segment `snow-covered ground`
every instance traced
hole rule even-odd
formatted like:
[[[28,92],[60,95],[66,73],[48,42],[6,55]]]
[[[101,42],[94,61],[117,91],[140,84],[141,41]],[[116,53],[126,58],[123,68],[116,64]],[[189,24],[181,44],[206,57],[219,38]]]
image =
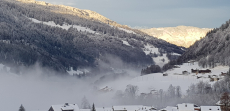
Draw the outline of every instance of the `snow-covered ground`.
[[[124,31],[128,33],[130,33],[137,34],[131,30],[129,30],[122,28],[117,28],[120,30]]]
[[[77,74],[78,75],[83,74],[83,72],[78,70],[77,71],[73,70],[72,66],[69,72],[68,70],[67,73],[69,73],[71,75]]]
[[[171,84],[174,86],[180,86],[183,93],[185,93],[189,86],[192,84],[198,83],[200,81],[208,82],[211,84],[215,83],[214,82],[210,82],[210,80],[208,77],[208,75],[218,75],[222,72],[226,73],[228,71],[229,67],[225,66],[218,66],[209,70],[213,71],[210,73],[203,74],[199,74],[191,73],[191,69],[195,69],[204,70],[204,69],[199,67],[197,62],[196,61],[193,65],[188,63],[184,63],[183,65],[178,65],[179,68],[176,68],[172,70],[167,71],[168,76],[163,76],[163,74],[161,73],[155,73],[147,75],[142,76],[138,76],[131,79],[125,79],[113,82],[106,83],[106,86],[112,87],[114,91],[119,90],[124,91],[127,85],[132,84],[130,85],[135,85],[139,87],[139,93],[150,93],[151,90],[158,90],[160,89],[167,90],[168,88]],[[182,71],[187,71],[191,74],[188,74],[182,75]],[[197,79],[197,76],[202,78]],[[100,86],[103,87],[105,87],[105,85]]]
[[[129,46],[131,46],[127,41],[123,40],[122,39],[123,44]]]
[[[164,55],[163,53],[163,56],[153,57],[152,58],[156,65],[160,65],[158,66],[163,67],[163,65],[169,62],[168,56],[167,58],[165,53]],[[148,44],[143,47],[146,47],[142,49],[145,53],[147,55],[152,54],[156,53],[155,54],[159,55],[160,54],[159,49],[154,47],[153,45]],[[176,55],[178,53],[173,53],[173,55]]]
[[[100,34],[98,33],[97,33],[94,31],[88,28],[76,25],[72,25],[66,24],[66,23],[61,26],[62,25],[56,24],[52,21],[46,22],[40,21],[36,19],[32,18],[28,18],[31,20],[35,23],[42,23],[53,27],[57,27],[67,30],[72,27],[77,29],[79,31],[83,31],[84,33],[84,31],[95,34]]]
[[[152,45],[148,44],[144,46],[146,48],[143,48],[143,50],[145,53],[147,55],[151,53],[154,53],[159,54],[158,48],[156,48]]]
[[[66,72],[70,75],[76,75],[74,74],[80,75],[85,73],[83,72],[88,73],[89,73],[89,71],[85,69],[81,69],[77,70],[78,71],[73,70],[72,66],[69,71]]]
[[[161,66],[159,67],[163,67],[167,62],[168,64],[169,60],[167,56],[165,55],[167,54],[163,54],[163,56],[153,57],[151,58],[154,60],[155,64]]]

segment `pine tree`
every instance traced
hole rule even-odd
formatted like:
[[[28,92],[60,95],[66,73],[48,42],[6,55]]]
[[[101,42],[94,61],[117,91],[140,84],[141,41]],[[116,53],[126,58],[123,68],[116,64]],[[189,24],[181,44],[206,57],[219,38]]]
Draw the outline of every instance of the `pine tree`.
[[[88,101],[85,96],[84,96],[82,100],[81,107],[83,109],[90,109],[90,105]]]
[[[18,111],[26,111],[22,104],[20,105],[22,106],[20,106]]]
[[[96,111],[94,103],[93,104],[91,111]]]

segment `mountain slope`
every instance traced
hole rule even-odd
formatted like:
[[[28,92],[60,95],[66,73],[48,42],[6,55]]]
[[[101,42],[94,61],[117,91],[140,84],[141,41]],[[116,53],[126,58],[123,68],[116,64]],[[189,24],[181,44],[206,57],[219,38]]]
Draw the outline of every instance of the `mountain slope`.
[[[211,30],[212,29],[204,28],[200,28],[189,26],[178,26],[176,27],[171,27],[159,28],[143,29],[139,29],[142,31],[150,35],[151,36],[158,37],[156,38],[162,39],[178,46],[182,46],[187,48],[193,44],[196,40],[200,40],[200,38],[205,36],[207,32]]]
[[[207,33],[206,37],[202,38],[200,41],[198,41],[193,45],[184,53],[180,59],[183,61],[193,60],[191,59],[199,60],[200,65],[201,65],[204,67],[208,66],[213,67],[217,64],[215,63],[219,63],[223,65],[230,65],[230,44],[230,39],[229,41],[230,35],[230,28],[229,23],[230,25],[230,20],[224,24],[220,26],[222,27],[216,28]]]
[[[118,67],[126,67],[130,66],[135,67],[142,67],[150,64],[154,64],[152,57],[144,52],[143,49],[147,44],[158,49],[163,53],[176,53],[181,54],[184,52],[180,47],[170,44],[165,41],[145,35],[145,34],[137,30],[130,29],[109,20],[93,12],[81,10],[64,6],[59,6],[53,5],[43,2],[39,2],[31,0],[16,1],[12,0],[0,0],[0,28],[3,30],[0,30],[0,62],[12,66],[29,66],[34,64],[37,62],[46,67],[49,67],[55,70],[62,72],[72,69],[76,70],[89,67],[94,69],[100,72],[99,68],[104,67],[101,63],[109,64],[105,68],[110,68],[114,62],[114,57],[119,59],[123,63]],[[75,14],[64,13],[63,10],[67,12],[70,10],[77,10]],[[112,58],[107,56],[110,55],[115,56]],[[95,16],[97,17],[89,17],[89,15]],[[107,22],[109,21],[109,23],[104,23],[101,21]],[[112,26],[110,23],[117,25]]]

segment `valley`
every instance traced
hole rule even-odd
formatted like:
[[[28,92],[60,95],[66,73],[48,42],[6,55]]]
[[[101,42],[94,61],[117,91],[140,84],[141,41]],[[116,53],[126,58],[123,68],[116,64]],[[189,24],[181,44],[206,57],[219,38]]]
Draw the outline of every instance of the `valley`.
[[[135,29],[128,26],[120,24],[94,11],[88,10],[62,5],[56,5],[41,1],[29,0],[0,0],[0,103],[3,107],[2,110],[7,110],[32,111],[129,111],[184,111],[185,107],[189,106],[188,111],[204,111],[212,109],[225,111],[223,104],[224,96],[229,96],[230,87],[230,55],[229,41],[230,33],[230,20],[227,21],[218,28],[202,28],[180,25],[176,27],[169,27],[145,29]]]

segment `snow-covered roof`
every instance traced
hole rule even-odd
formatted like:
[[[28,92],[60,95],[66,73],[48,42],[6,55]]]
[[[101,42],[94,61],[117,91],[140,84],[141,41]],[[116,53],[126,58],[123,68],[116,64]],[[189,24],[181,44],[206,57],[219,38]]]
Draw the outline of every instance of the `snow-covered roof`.
[[[201,111],[221,111],[221,110],[220,106],[199,106],[201,107]]]
[[[80,109],[80,111],[91,111],[91,109]],[[97,108],[96,111],[98,111]]]
[[[181,111],[194,111],[195,110],[194,107],[195,109],[194,104],[188,103],[183,103],[181,104],[176,105],[178,106],[178,110]]]
[[[178,111],[177,107],[167,106],[166,108],[159,110],[162,111],[160,110],[173,111]]]
[[[96,108],[96,111],[112,111],[114,110],[110,107],[111,108]]]
[[[65,104],[61,105],[54,105],[50,106],[52,107],[54,111],[58,111],[69,110],[80,111],[80,110],[77,104]]]
[[[219,101],[215,104],[220,106],[224,104],[221,104],[221,101]]]
[[[130,111],[141,110],[142,108],[145,109],[145,108],[148,109],[147,106],[139,105],[131,105],[127,106],[113,106],[114,110],[125,110]]]

